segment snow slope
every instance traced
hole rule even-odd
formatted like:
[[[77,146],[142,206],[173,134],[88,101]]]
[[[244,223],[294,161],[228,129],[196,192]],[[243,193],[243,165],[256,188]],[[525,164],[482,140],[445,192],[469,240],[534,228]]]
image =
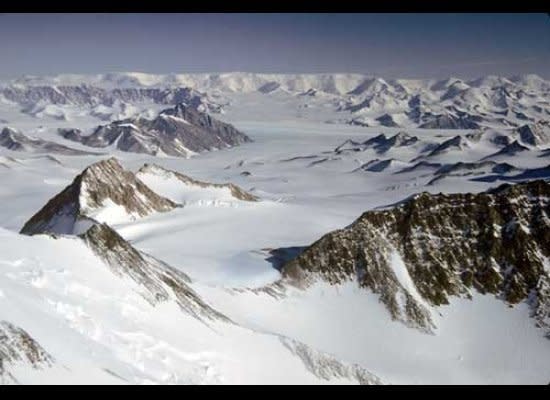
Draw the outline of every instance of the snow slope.
[[[56,239],[44,236],[24,237],[2,229],[0,233],[1,242],[0,279],[2,283],[1,318],[24,328],[54,359],[53,366],[37,371],[17,364],[10,372],[18,383],[71,383],[105,383],[110,384],[149,383],[204,384],[229,383],[339,383],[378,382],[375,378],[361,368],[343,364],[312,349],[306,348],[312,357],[308,360],[294,353],[293,346],[300,346],[296,341],[259,333],[225,322],[212,322],[208,324],[182,312],[172,301],[153,306],[140,293],[144,289],[128,279],[120,279],[78,239],[69,237]],[[316,363],[322,364],[330,360],[334,366],[324,375],[315,371]]]
[[[156,193],[186,206],[133,219],[107,215],[93,216],[108,223],[134,247],[189,275],[192,287],[204,301],[235,323],[216,321],[209,325],[182,311],[173,300],[151,306],[137,282],[116,276],[79,238],[17,235],[25,222],[88,166],[107,156],[39,155],[0,148],[0,319],[23,329],[55,359],[53,365],[38,370],[23,364],[9,366],[18,383],[340,383],[379,382],[368,373],[378,376],[383,383],[507,383],[545,384],[549,382],[550,343],[530,317],[526,303],[510,308],[499,299],[474,293],[471,300],[453,298],[450,305],[430,309],[436,326],[432,335],[392,320],[377,296],[349,284],[339,286],[315,285],[305,291],[274,283],[281,277],[269,250],[307,246],[329,231],[347,226],[365,211],[387,207],[419,192],[480,192],[506,181],[548,177],[548,146],[539,141],[525,152],[500,154],[492,165],[480,161],[520,139],[516,127],[491,122],[486,129],[417,129],[416,125],[396,127],[348,125],[351,117],[373,122],[380,115],[393,111],[398,115],[417,106],[408,103],[418,93],[420,113],[443,111],[435,107],[447,91],[455,107],[482,101],[493,117],[506,94],[488,90],[497,85],[524,90],[525,99],[505,99],[508,104],[522,104],[529,115],[545,116],[532,108],[548,98],[548,82],[533,77],[512,79],[490,77],[481,81],[449,81],[371,80],[363,76],[273,76],[249,74],[162,75],[116,74],[92,77],[64,76],[20,80],[21,86],[87,83],[105,88],[126,87],[190,86],[225,104],[218,118],[231,123],[255,140],[238,147],[197,155],[188,159],[128,153],[109,148],[108,152]],[[57,128],[78,128],[87,133],[122,110],[117,104],[110,109],[95,106],[95,116],[84,106],[62,106],[69,120],[22,112],[20,105],[2,101],[0,115],[9,125],[31,136],[84,150],[86,146],[69,141],[57,134]],[[198,181],[237,186],[260,201],[237,200],[228,187],[185,186],[171,176],[138,172],[146,162],[192,177]],[[388,139],[403,131],[419,140],[403,146],[393,142],[383,149],[361,145],[383,134]],[[157,115],[159,104],[137,102],[125,110]],[[468,146],[450,146],[443,152],[429,155],[436,147],[457,136]],[[368,170],[358,168],[375,160],[391,160],[387,168]],[[369,100],[372,106],[352,111],[346,108]],[[397,275],[402,285],[414,292],[405,274]],[[347,151],[334,151],[345,141]],[[511,114],[510,121],[528,123]],[[408,121],[397,116],[394,120],[402,125]],[[399,260],[395,260],[395,271],[401,272]]]

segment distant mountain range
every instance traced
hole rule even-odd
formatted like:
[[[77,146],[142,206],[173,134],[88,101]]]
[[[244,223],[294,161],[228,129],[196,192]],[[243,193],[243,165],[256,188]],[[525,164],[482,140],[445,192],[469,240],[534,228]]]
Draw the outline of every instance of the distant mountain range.
[[[113,146],[122,151],[155,155],[181,156],[186,157],[199,152],[230,147],[252,141],[249,137],[236,129],[231,125],[217,120],[209,115],[198,110],[194,107],[183,103],[178,103],[175,107],[161,111],[155,119],[149,119],[138,117],[115,121],[106,125],[98,126],[90,135],[84,136],[76,129],[62,129],[58,132],[66,139],[81,143],[87,146],[99,148]]]
[[[386,79],[359,74],[265,74],[243,73],[201,74],[178,74],[160,75],[135,73],[96,75],[63,75],[47,77],[24,77],[15,81],[5,83],[0,91],[0,98],[23,106],[24,111],[36,115],[48,114],[63,118],[63,113],[56,109],[47,109],[48,105],[62,106],[73,105],[89,107],[97,115],[112,112],[112,107],[120,111],[121,105],[130,105],[138,103],[171,104],[186,102],[203,111],[219,112],[232,107],[232,97],[241,94],[255,94],[269,96],[275,94],[301,97],[308,104],[322,104],[339,112],[340,117],[336,122],[366,126],[417,127],[429,129],[475,129],[481,127],[516,127],[526,123],[549,119],[550,113],[550,82],[536,75],[528,75],[512,77],[486,76],[478,79],[464,80],[453,77],[441,80],[431,79]]]

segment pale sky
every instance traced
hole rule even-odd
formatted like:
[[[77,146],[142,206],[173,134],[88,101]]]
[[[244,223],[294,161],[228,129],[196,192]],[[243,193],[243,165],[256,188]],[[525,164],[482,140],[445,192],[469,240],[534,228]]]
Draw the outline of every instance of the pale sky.
[[[519,74],[534,73],[550,79],[550,17],[546,14],[25,14],[0,14],[0,79],[15,78],[25,74],[37,75],[67,73],[99,73],[132,71],[156,73],[221,72],[237,71],[281,73],[356,72],[391,78],[428,78],[454,76],[469,78],[490,74],[509,76]]]

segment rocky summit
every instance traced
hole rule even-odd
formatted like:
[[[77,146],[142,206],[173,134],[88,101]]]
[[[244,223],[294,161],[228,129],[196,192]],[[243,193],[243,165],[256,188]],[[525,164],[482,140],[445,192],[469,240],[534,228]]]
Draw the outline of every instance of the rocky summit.
[[[173,108],[162,111],[155,119],[148,119],[139,117],[126,119],[99,126],[89,136],[83,136],[73,131],[63,131],[59,133],[67,139],[79,142],[90,147],[103,148],[113,145],[121,151],[154,155],[165,155],[184,157],[188,157],[195,153],[218,149],[226,148],[252,141],[249,137],[229,124],[217,120],[209,115],[183,103],[179,103]]]
[[[74,179],[72,183],[52,199],[24,225],[20,233],[29,234],[43,233],[74,234],[86,231],[89,227],[97,222],[113,222],[117,220],[132,219],[143,217],[155,212],[165,212],[177,207],[175,203],[154,193],[131,172],[125,170],[115,158],[110,158],[96,163],[88,167]]]
[[[433,324],[429,309],[448,303],[452,296],[469,297],[472,290],[492,294],[512,306],[521,302],[528,302],[536,325],[550,329],[550,185],[547,181],[537,180],[513,185],[506,184],[480,194],[438,194],[420,193],[391,208],[366,212],[348,227],[325,235],[282,268],[285,278],[297,285],[306,286],[319,279],[335,284],[355,279],[360,286],[377,294],[395,319],[424,330],[430,330]]]

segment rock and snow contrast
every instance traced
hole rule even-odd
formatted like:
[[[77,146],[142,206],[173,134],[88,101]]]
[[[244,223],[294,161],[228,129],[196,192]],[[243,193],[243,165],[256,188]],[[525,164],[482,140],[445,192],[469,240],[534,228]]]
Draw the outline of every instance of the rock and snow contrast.
[[[88,152],[72,148],[50,141],[30,138],[23,134],[9,127],[5,127],[0,133],[0,146],[8,149],[14,151],[48,154],[75,155],[96,155],[99,153]]]
[[[339,121],[353,125],[437,129],[474,129],[482,127],[517,127],[526,123],[547,120],[549,115],[548,95],[550,91],[550,83],[536,75],[527,75],[508,78],[495,76],[466,80],[451,77],[443,80],[386,79],[358,74],[289,74],[285,75],[245,73],[159,75],[131,73],[98,75],[63,75],[47,77],[26,77],[5,83],[0,93],[3,102],[14,105],[30,116],[51,118],[62,121],[78,119],[78,108],[97,118],[116,120],[118,116],[137,114],[146,110],[185,102],[202,111],[225,114],[244,103],[260,102],[273,108],[271,118],[280,116],[281,107],[290,104],[308,117],[325,122]],[[240,112],[247,113],[242,107]]]
[[[250,138],[237,130],[231,125],[216,120],[209,115],[180,102],[174,108],[161,111],[157,117],[151,120],[139,117],[116,121],[96,128],[90,135],[82,136],[80,132],[74,130],[60,130],[59,133],[66,139],[75,141],[91,147],[104,148],[112,146],[121,151],[150,154],[188,157],[199,152],[229,147],[243,143],[250,142]]]
[[[473,80],[388,80],[356,74],[285,75],[237,73],[157,75],[130,73],[122,74],[27,77],[2,84],[0,91],[0,319],[0,383],[213,384],[496,384],[547,384],[550,379],[550,82],[533,75],[510,78],[490,76]]]
[[[537,325],[546,329],[550,338],[550,276],[547,265],[550,254],[550,183],[540,180],[513,185],[505,184],[487,192],[474,195],[468,194],[433,195],[423,192],[388,210],[368,211],[347,228],[326,235],[282,268],[284,275],[299,286],[310,285],[318,278],[336,284],[350,280],[357,281],[359,286],[378,294],[393,318],[419,328],[430,330],[433,324],[430,315],[430,308],[449,303],[449,296],[471,296],[470,292],[474,289],[482,293],[490,293],[512,305],[526,300],[532,308],[531,313]]]
[[[28,234],[44,233],[73,234],[84,233],[94,223],[114,223],[146,216],[155,212],[165,212],[177,207],[175,203],[154,193],[131,172],[125,171],[115,158],[96,163],[90,166],[77,176],[72,183],[52,199],[23,226],[21,233]]]

